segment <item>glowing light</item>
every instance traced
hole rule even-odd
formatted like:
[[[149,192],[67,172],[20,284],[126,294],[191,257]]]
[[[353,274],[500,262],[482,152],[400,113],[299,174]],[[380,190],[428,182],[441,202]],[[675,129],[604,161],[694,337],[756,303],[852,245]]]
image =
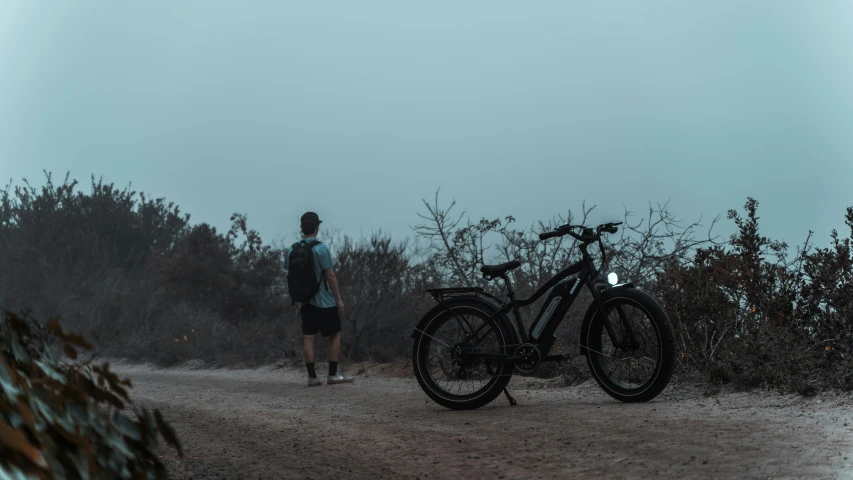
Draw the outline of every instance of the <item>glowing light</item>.
[[[616,285],[618,281],[618,275],[614,272],[610,272],[607,276],[607,281],[612,285]]]

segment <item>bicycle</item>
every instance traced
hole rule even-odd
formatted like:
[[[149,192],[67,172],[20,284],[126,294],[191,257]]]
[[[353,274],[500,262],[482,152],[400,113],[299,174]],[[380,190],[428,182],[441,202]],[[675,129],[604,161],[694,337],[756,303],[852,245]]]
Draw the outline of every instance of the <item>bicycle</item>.
[[[656,397],[667,385],[672,375],[675,349],[673,328],[665,312],[658,302],[629,282],[619,284],[616,273],[609,273],[606,281],[587,251],[588,245],[598,242],[603,268],[608,266],[601,233],[616,233],[621,222],[600,224],[594,229],[580,225],[563,225],[550,232],[540,234],[540,240],[569,235],[578,240],[583,259],[559,272],[527,299],[516,299],[507,272],[522,266],[518,261],[480,267],[484,278],[489,281],[503,278],[510,301],[506,302],[478,287],[431,288],[426,291],[438,304],[419,321],[413,332],[413,372],[423,391],[435,402],[449,409],[463,410],[479,408],[491,402],[503,391],[512,406],[517,404],[506,388],[513,373],[528,374],[535,372],[543,362],[568,360],[569,355],[548,355],[556,340],[555,333],[566,313],[579,294],[581,283],[585,283],[594,298],[586,313],[580,331],[579,349],[597,382],[609,395],[622,402],[646,402]],[[534,303],[550,290],[550,294],[529,329],[525,328],[518,309]],[[646,369],[635,372],[627,361],[632,354]],[[617,378],[615,373],[624,371],[627,365],[627,378]],[[650,327],[648,335],[639,331],[646,323]],[[507,314],[512,311],[516,325],[511,324]],[[631,316],[626,312],[630,309],[638,315]]]

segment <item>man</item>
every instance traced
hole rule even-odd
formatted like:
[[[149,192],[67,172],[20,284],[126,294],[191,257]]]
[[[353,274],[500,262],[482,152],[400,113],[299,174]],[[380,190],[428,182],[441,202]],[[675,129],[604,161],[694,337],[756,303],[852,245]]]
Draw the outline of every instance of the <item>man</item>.
[[[306,302],[299,303],[299,309],[302,320],[302,330],[304,335],[303,350],[304,358],[309,377],[307,385],[310,387],[323,385],[315,373],[314,352],[314,339],[319,332],[329,339],[328,364],[329,368],[327,380],[328,384],[352,383],[353,379],[337,371],[341,339],[341,322],[340,318],[344,311],[344,304],[341,298],[337,279],[332,269],[331,252],[325,244],[317,242],[316,238],[321,222],[317,214],[313,212],[307,212],[301,218],[301,230],[303,239],[292,246],[285,254],[284,270],[290,270],[290,256],[298,246],[316,242],[310,250],[313,254],[313,269],[320,289]],[[291,273],[288,271],[289,283]]]

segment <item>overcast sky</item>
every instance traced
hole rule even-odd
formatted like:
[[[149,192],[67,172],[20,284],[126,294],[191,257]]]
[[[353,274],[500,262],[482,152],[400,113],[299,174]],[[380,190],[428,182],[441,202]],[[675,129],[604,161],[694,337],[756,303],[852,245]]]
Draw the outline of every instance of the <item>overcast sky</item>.
[[[622,219],[623,206],[644,214],[650,202],[670,202],[671,212],[690,221],[742,207],[748,195],[758,199],[763,233],[796,246],[811,228],[824,246],[833,227],[844,232],[843,215],[853,196],[853,2],[841,1],[588,2],[554,1],[299,1],[4,1],[0,2],[0,179],[18,184],[23,176],[41,186],[44,168],[61,178],[68,169],[86,188],[90,174],[174,201],[194,218],[226,230],[231,212],[244,212],[265,241],[295,234],[300,214],[312,209],[328,224],[354,236],[381,229],[396,238],[410,235],[424,198],[431,199],[439,186],[446,205],[452,198],[474,218],[514,215],[523,226],[596,203],[593,222]],[[724,219],[718,233],[732,233],[731,222]]]

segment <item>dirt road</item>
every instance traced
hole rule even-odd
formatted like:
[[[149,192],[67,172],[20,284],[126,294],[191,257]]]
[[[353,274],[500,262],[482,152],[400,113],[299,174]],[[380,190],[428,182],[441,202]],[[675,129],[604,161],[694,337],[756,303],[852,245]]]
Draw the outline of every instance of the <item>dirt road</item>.
[[[146,366],[115,365],[116,372],[133,380],[132,396],[138,404],[160,409],[177,430],[186,450],[183,460],[163,449],[164,459],[176,479],[397,478],[446,479],[629,478],[853,478],[853,395],[829,395],[807,398],[766,393],[703,395],[701,386],[672,386],[653,402],[636,405],[618,404],[592,383],[555,389],[548,381],[515,377],[509,387],[520,405],[510,407],[504,396],[480,410],[464,412],[447,411],[428,400],[409,372],[377,366],[362,370],[354,384],[305,388],[303,371],[271,367],[253,370],[152,369]],[[350,367],[346,373],[356,374],[360,368]]]

